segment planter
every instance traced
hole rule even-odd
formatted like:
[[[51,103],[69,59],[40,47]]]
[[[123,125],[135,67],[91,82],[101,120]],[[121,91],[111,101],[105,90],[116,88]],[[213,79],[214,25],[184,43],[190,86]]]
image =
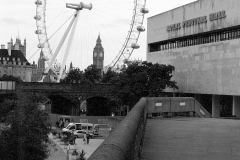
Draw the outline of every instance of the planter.
[[[77,158],[77,156],[75,155],[71,155],[71,160],[76,160]]]
[[[64,144],[64,149],[67,149],[68,148],[68,144]]]

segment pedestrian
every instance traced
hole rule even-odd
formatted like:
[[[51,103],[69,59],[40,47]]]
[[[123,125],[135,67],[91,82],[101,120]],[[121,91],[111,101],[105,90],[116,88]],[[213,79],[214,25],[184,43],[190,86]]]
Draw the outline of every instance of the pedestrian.
[[[84,136],[83,139],[85,145],[87,142],[87,135],[88,134],[84,133]]]
[[[87,144],[89,144],[90,135],[87,131],[86,136],[87,140]]]
[[[59,128],[59,121],[56,122],[56,127]]]
[[[61,127],[62,125],[62,120],[60,120],[59,123],[59,128],[62,129]]]

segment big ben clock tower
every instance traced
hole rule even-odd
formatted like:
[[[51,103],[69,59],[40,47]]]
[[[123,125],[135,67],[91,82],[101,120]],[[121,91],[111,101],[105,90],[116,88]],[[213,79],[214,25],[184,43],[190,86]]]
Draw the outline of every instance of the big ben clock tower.
[[[100,34],[99,34],[96,45],[94,48],[93,53],[93,65],[94,65],[98,68],[102,70],[103,70],[104,62],[104,48],[103,48],[101,43]]]

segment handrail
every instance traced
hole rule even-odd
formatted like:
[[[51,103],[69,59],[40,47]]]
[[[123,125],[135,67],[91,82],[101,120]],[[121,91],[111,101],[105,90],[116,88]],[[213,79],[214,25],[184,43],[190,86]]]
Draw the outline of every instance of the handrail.
[[[141,144],[142,138],[145,126],[147,119],[147,98],[141,98],[138,103],[134,106],[128,114],[121,122],[119,125],[109,136],[97,149],[88,159],[89,160],[122,160],[131,160],[138,159],[139,157],[140,151],[139,144]]]

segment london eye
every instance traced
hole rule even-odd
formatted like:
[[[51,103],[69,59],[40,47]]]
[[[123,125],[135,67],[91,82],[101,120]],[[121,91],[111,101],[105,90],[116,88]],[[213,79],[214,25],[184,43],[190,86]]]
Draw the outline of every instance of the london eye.
[[[42,77],[42,82],[50,69],[52,70],[56,81],[59,81],[63,76],[65,72],[65,67],[70,61],[80,66],[85,63],[90,64],[93,49],[97,36],[101,36],[105,53],[108,58],[104,63],[107,68],[117,69],[121,65],[127,60],[129,60],[134,50],[139,48],[138,40],[141,32],[146,31],[143,25],[144,15],[149,12],[146,6],[146,0],[123,0],[119,1],[115,0],[86,0],[85,2],[81,2],[78,0],[35,0],[36,10],[36,14],[34,18],[36,21],[36,30],[35,32],[38,37],[38,43],[37,47],[42,51],[43,58],[47,65]]]

